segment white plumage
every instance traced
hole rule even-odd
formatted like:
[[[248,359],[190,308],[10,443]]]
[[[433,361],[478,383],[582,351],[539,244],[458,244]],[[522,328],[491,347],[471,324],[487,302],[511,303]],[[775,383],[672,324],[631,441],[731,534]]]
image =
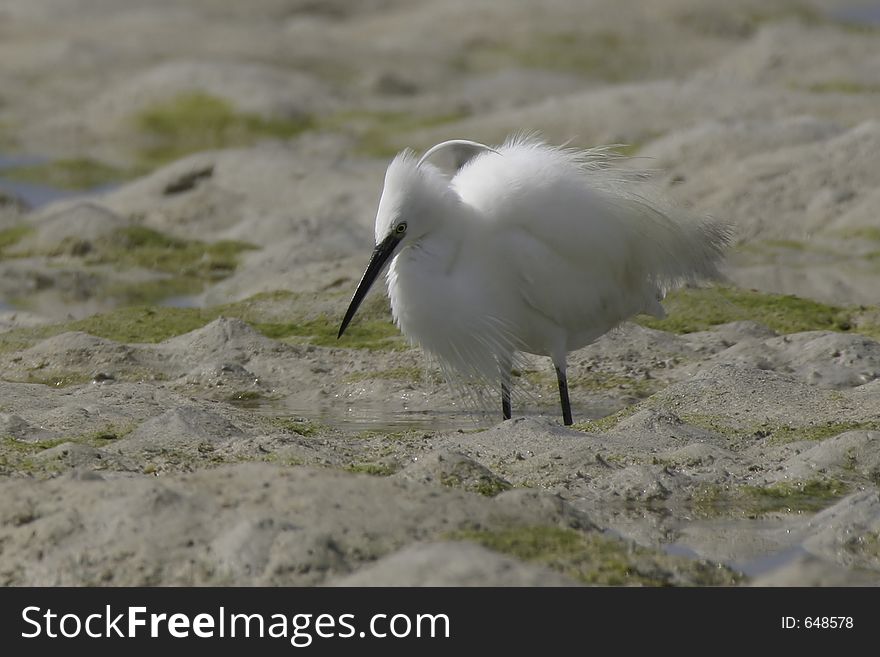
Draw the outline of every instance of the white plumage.
[[[551,146],[534,137],[518,136],[495,148],[460,140],[436,145],[419,161],[410,150],[397,155],[388,168],[376,220],[376,250],[340,328],[341,336],[368,289],[389,259],[388,287],[393,315],[400,329],[465,384],[493,385],[501,391],[504,416],[509,417],[510,370],[518,351],[551,357],[557,369],[565,423],[572,423],[565,374],[566,353],[588,344],[624,320],[641,312],[662,316],[661,298],[674,286],[718,275],[716,267],[731,236],[729,225],[670,209],[631,192],[632,176],[614,167],[614,156],[607,149],[577,150]],[[451,148],[461,155],[462,165],[451,178],[425,160],[435,152]]]

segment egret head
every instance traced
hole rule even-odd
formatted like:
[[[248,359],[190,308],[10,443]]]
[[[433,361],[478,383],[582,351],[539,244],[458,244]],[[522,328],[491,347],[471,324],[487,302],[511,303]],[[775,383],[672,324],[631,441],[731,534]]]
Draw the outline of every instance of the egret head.
[[[400,222],[405,222],[406,226],[403,230],[410,243],[427,234],[448,217],[450,212],[455,212],[460,199],[451,187],[449,177],[427,161],[438,152],[448,151],[452,155],[455,172],[479,154],[488,152],[499,153],[495,149],[477,142],[459,139],[442,142],[430,148],[418,160],[410,150],[406,150],[397,155],[387,169],[384,187],[377,214],[375,229],[375,237],[377,245],[390,234],[399,230]]]
[[[401,238],[401,246],[415,241],[431,231],[443,218],[450,202],[454,202],[457,197],[449,187],[449,179],[431,164],[419,162],[409,150],[396,155],[386,171],[384,186],[378,207],[375,225],[375,240],[378,245],[391,234]]]
[[[370,288],[392,257],[403,248],[417,242],[432,231],[453,209],[459,197],[450,189],[448,179],[435,167],[417,160],[413,153],[407,150],[397,155],[388,168],[375,222],[375,239],[376,245],[369,263],[353,296],[340,328],[338,336],[342,335]]]
[[[460,168],[476,154],[487,151],[498,152],[485,145],[466,140],[450,140],[431,147],[419,160],[410,149],[399,153],[388,167],[375,223],[375,247],[371,259],[353,296],[340,328],[338,336],[342,335],[373,283],[390,260],[402,248],[414,244],[439,227],[459,209],[460,200],[458,195],[450,186],[448,177],[426,160],[441,150],[450,150],[455,157],[456,168]]]

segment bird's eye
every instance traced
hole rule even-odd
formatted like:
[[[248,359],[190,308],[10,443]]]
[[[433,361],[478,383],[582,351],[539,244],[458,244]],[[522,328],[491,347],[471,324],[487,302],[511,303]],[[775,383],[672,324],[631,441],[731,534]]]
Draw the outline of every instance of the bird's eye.
[[[398,236],[402,236],[406,231],[407,230],[407,226],[406,222],[400,222],[395,228],[395,232]]]

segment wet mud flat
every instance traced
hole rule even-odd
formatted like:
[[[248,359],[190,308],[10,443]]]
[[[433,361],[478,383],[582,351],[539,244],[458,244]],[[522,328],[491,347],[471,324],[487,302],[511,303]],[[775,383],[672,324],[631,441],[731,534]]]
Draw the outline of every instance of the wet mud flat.
[[[879,34],[871,16],[850,13],[846,2],[658,2],[640,10],[610,2],[550,2],[537,14],[504,2],[379,4],[267,2],[244,13],[236,2],[186,3],[136,12],[92,0],[66,1],[70,20],[58,23],[58,2],[6,2],[0,65],[0,377],[0,582],[6,585],[248,585],[877,585],[880,581],[880,238],[875,211],[880,180]],[[514,419],[500,423],[500,409],[469,407],[393,326],[383,294],[371,294],[341,342],[337,327],[372,246],[374,213],[387,161],[400,147],[424,148],[449,137],[492,142],[530,128],[574,145],[621,144],[622,166],[652,170],[650,182],[693,211],[722,215],[737,224],[737,240],[719,285],[671,294],[664,321],[640,316],[569,357],[575,427],[560,427],[552,366],[536,357],[518,372]],[[123,47],[105,36],[119,30],[138,37]]]

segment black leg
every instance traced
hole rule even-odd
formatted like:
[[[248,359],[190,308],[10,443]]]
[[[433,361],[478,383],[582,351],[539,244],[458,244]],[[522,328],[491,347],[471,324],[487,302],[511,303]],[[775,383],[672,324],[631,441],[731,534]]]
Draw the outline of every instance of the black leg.
[[[500,372],[503,420],[507,420],[511,419],[511,393],[512,357],[510,355],[498,358],[498,364]]]
[[[563,368],[555,366],[559,389],[560,398],[562,409],[564,425],[568,426],[573,424],[566,374]]]

